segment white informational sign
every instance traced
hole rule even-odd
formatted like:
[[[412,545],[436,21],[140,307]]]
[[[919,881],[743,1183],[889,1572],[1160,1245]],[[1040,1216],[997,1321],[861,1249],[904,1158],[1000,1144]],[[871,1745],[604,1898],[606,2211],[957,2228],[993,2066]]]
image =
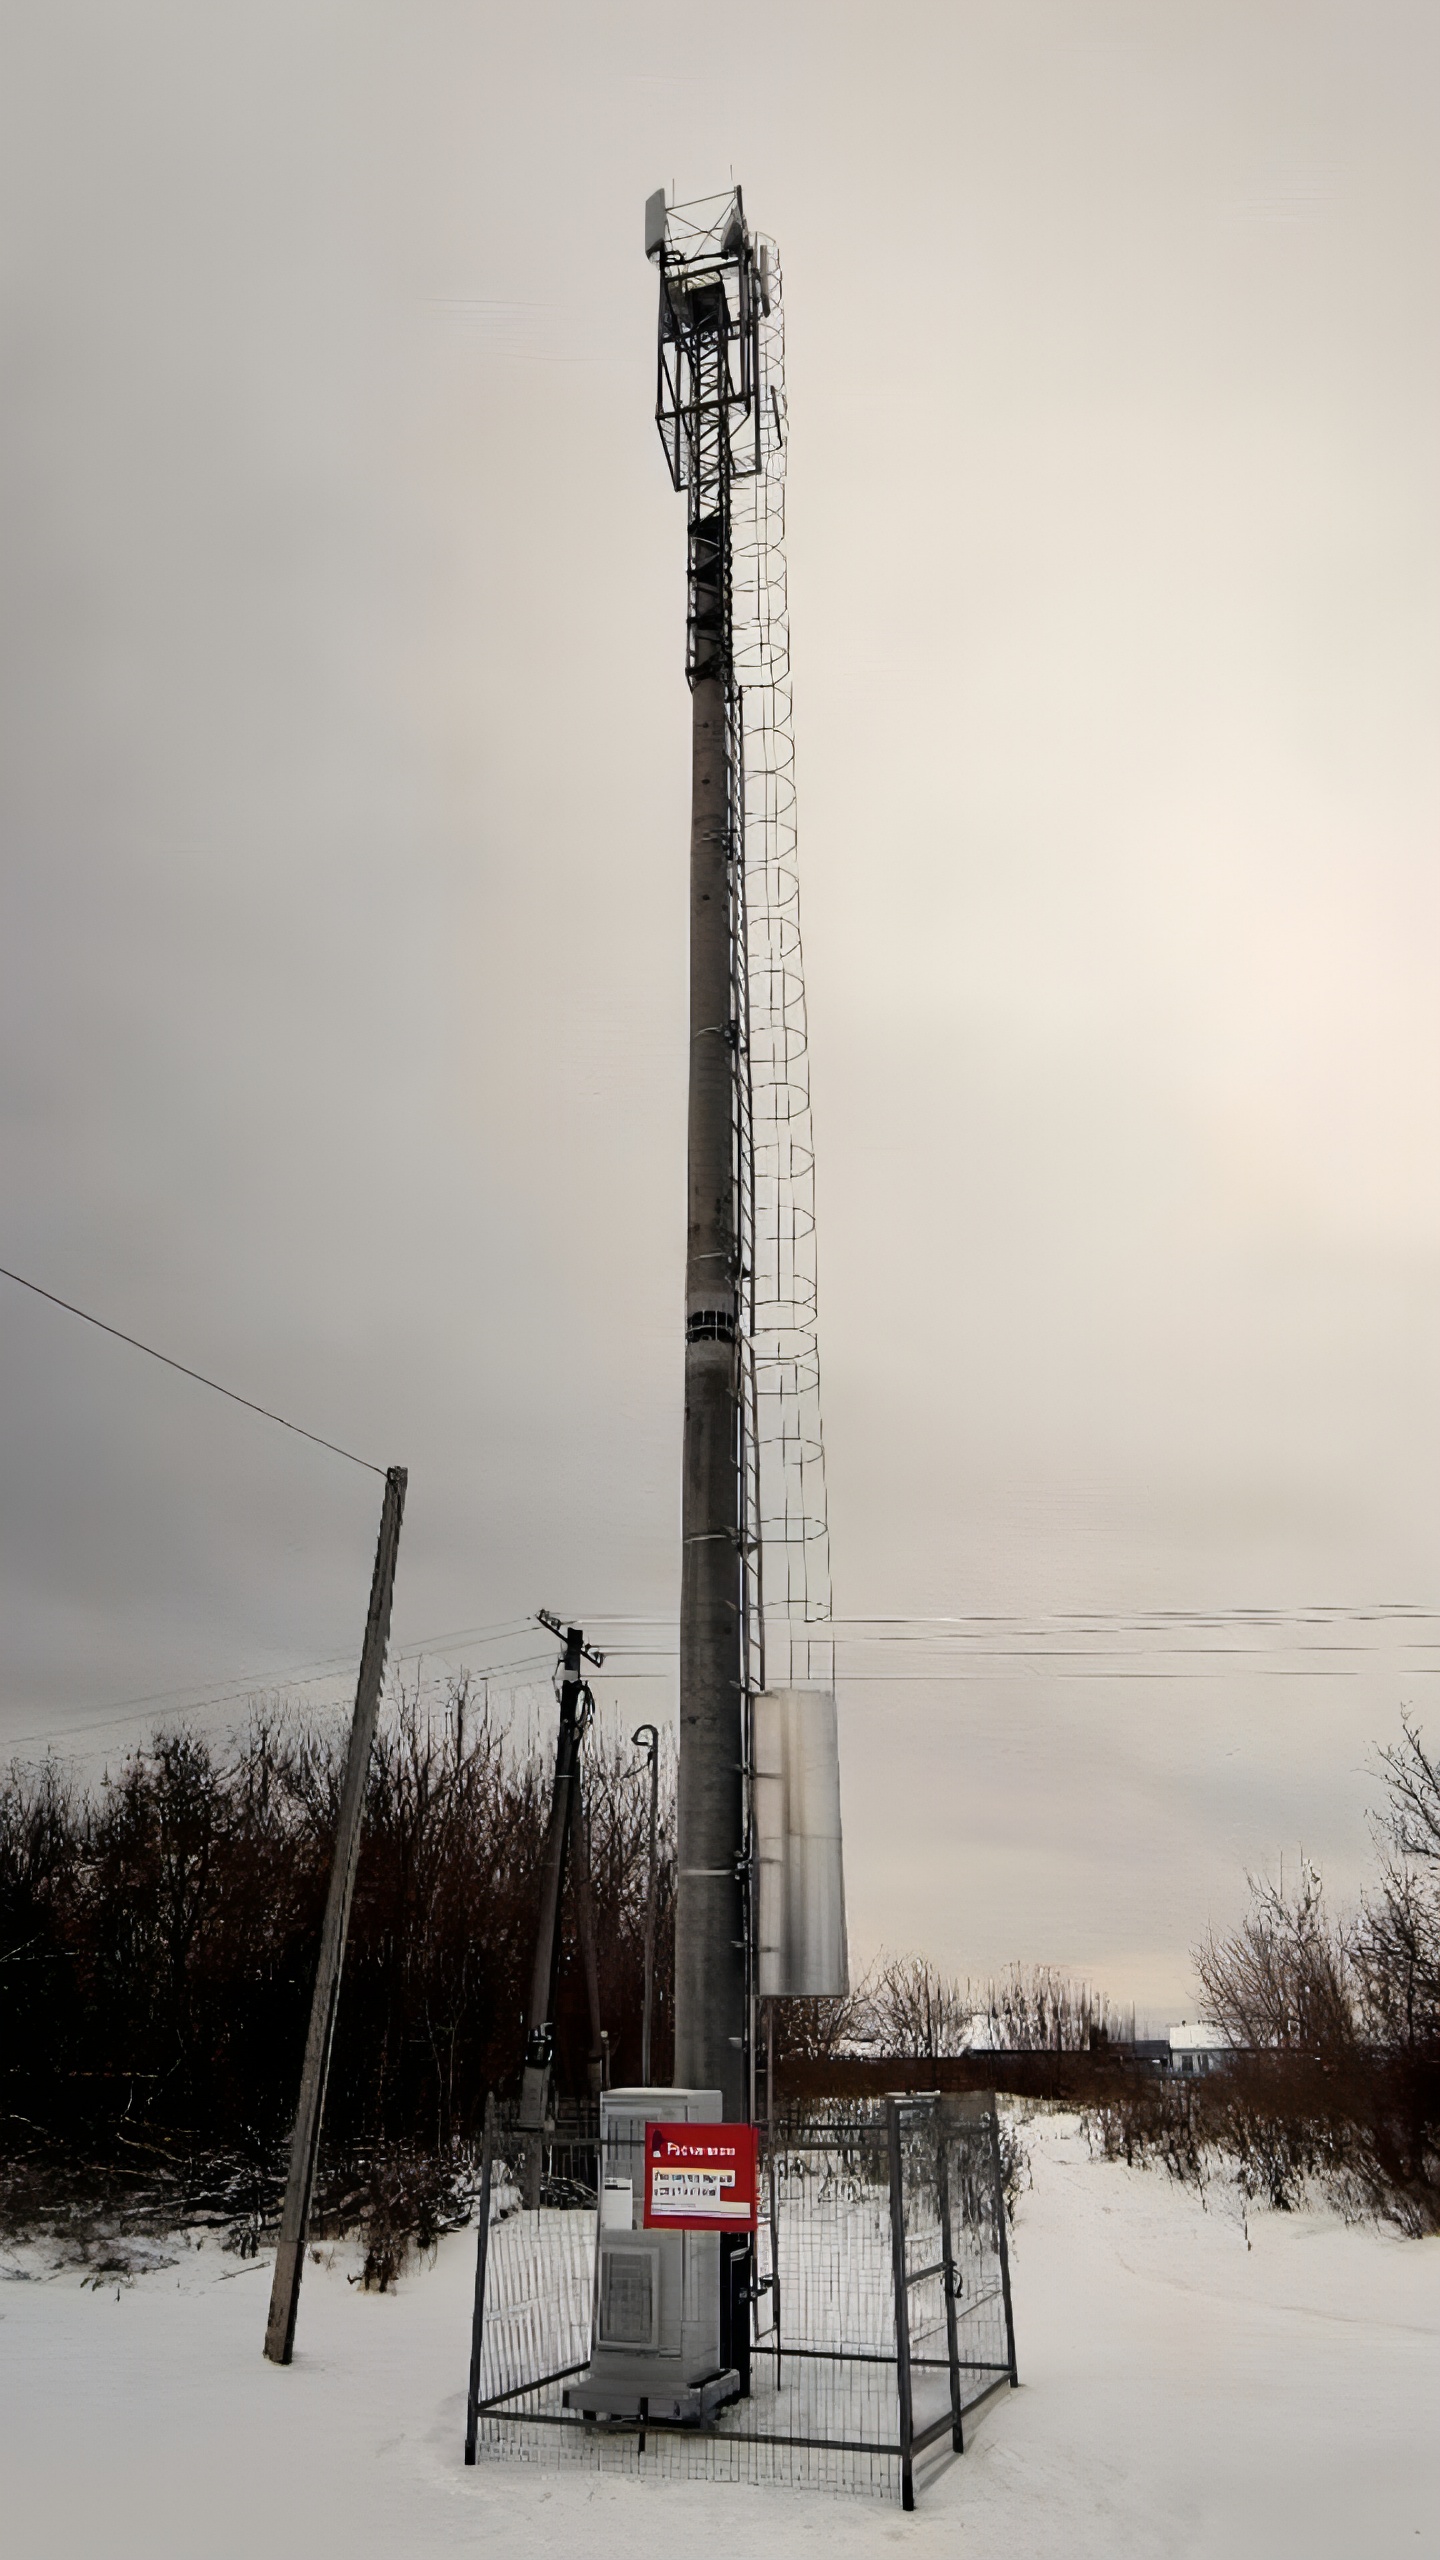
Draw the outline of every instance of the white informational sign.
[[[704,2209],[717,2212],[735,2189],[734,2170],[657,2168],[652,2174],[651,2211],[669,2214]]]

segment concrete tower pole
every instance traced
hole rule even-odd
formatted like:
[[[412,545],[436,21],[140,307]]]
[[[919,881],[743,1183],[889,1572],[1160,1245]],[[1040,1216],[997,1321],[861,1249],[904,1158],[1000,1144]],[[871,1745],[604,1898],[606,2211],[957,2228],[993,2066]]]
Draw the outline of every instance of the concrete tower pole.
[[[690,662],[693,724],[690,901],[688,1164],[675,1999],[675,2085],[721,2090],[727,2120],[746,2113],[744,1903],[739,1861],[744,1841],[738,1354],[739,1287],[735,1145],[736,1034],[732,952],[732,864],[739,852],[731,695],[728,423],[721,395],[723,348],[694,296],[698,445],[719,441],[712,468],[695,470],[690,489]]]

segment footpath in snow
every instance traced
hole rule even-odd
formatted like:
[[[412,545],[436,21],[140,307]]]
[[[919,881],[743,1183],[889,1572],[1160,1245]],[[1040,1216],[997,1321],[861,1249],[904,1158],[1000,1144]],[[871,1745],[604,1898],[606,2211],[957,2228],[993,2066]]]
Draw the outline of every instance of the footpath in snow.
[[[415,2560],[465,2551],[523,2560],[574,2550],[588,2560],[689,2560],[742,2543],[748,2560],[833,2559],[894,2544],[975,2560],[1117,2560],[1134,2553],[1222,2560],[1440,2560],[1440,2240],[1413,2242],[1321,2215],[1250,2214],[1247,2225],[1228,2189],[1203,2204],[1162,2176],[1092,2161],[1072,2119],[1042,2116],[1027,2127],[1035,2181],[1023,2199],[1013,2259],[1021,2391],[996,2396],[974,2426],[970,2451],[933,2480],[913,2517],[882,2501],[809,2490],[637,2481],[489,2460],[466,2472],[462,2457],[473,2236],[457,2234],[392,2297],[362,2295],[347,2250],[305,2271],[295,2365],[282,2372],[261,2358],[269,2267],[174,2243],[174,2261],[97,2293],[76,2274],[45,2276],[33,2251],[0,2254],[0,2529],[6,2560],[321,2560]]]

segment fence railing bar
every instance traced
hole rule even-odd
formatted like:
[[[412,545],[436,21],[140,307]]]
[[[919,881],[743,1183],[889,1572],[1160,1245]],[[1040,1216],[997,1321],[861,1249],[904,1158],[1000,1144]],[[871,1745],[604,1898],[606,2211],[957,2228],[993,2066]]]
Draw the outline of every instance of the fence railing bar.
[[[878,2351],[858,2351],[842,2348],[795,2347],[786,2342],[784,2357],[848,2365],[855,2364],[894,2368],[898,2360],[893,2353]],[[912,2353],[909,2359],[912,2370],[947,2371],[949,2366],[949,2357],[933,2357]],[[961,2364],[969,2364],[978,2370],[1009,2370],[1003,2360],[962,2359]],[[774,2347],[767,2341],[756,2341],[751,2352],[775,2353]]]
[[[917,2270],[908,2272],[905,2280],[908,2285],[914,2286],[930,2278],[947,2272],[945,2259],[941,2258],[932,2264]]]
[[[1008,2367],[1003,2366],[996,2368],[990,2368],[995,2378],[981,2391],[977,2392],[967,2404],[967,2415],[979,2407],[995,2393],[1002,2389],[1010,2387],[1010,2377]]]
[[[787,2341],[783,2348],[784,2357],[844,2364],[861,2364],[894,2367],[897,2359],[892,2352],[848,2349],[843,2347],[825,2348],[794,2346]],[[755,2342],[754,2350],[774,2354],[776,2350],[769,2340]]]
[[[683,2421],[658,2419],[648,2413],[644,2421],[626,2418],[595,2422],[569,2412],[482,2408],[481,2414],[512,2425],[547,2425],[579,2432],[591,2432],[609,2441],[642,2434],[665,2434],[691,2442],[741,2447],[760,2444],[769,2447],[872,2454],[894,2462],[900,2458],[894,2440],[877,2440],[699,2429]]]
[[[1003,2300],[1003,2289],[996,2284],[983,2294],[973,2298],[957,2297],[957,2316],[961,2319],[971,2318],[981,2310],[998,2300]]]
[[[914,2433],[912,2439],[912,2454],[918,2454],[924,2451],[942,2435],[951,2431],[953,2426],[952,2410],[948,2407],[933,2421]]]
[[[513,2385],[479,2403],[478,2414],[511,2414],[503,2411],[500,2405],[527,2392],[536,2392],[554,2385],[588,2369],[590,2359],[588,2355],[575,2362],[532,2380]]]

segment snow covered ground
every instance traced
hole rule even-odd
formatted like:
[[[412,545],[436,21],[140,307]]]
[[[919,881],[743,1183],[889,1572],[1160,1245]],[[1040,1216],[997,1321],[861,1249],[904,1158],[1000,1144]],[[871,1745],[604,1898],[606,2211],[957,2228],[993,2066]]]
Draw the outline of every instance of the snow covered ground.
[[[366,2297],[345,2281],[353,2259],[307,2268],[294,2367],[280,2372],[261,2359],[269,2264],[240,2265],[210,2246],[99,2292],[72,2274],[38,2280],[30,2252],[0,2257],[0,2461],[0,2546],[8,2560],[321,2560],[430,2560],[430,2555],[482,2550],[518,2560],[570,2550],[596,2560],[704,2555],[742,2538],[748,2560],[833,2560],[893,2543],[978,2560],[1124,2560],[1124,2555],[1198,2555],[1209,2560],[1387,2560],[1387,2555],[1440,2555],[1440,2240],[1414,2243],[1319,2216],[1250,2215],[1248,2228],[1229,2194],[1201,2203],[1163,2178],[1091,2161],[1072,2121],[1056,2116],[1029,2126],[1035,2185],[1023,2201],[1014,2260],[1021,2392],[998,2395],[974,2425],[970,2451],[927,2488],[917,2511],[814,2491],[600,2479],[585,2470],[461,2462],[473,2242],[459,2234],[394,2297]]]

